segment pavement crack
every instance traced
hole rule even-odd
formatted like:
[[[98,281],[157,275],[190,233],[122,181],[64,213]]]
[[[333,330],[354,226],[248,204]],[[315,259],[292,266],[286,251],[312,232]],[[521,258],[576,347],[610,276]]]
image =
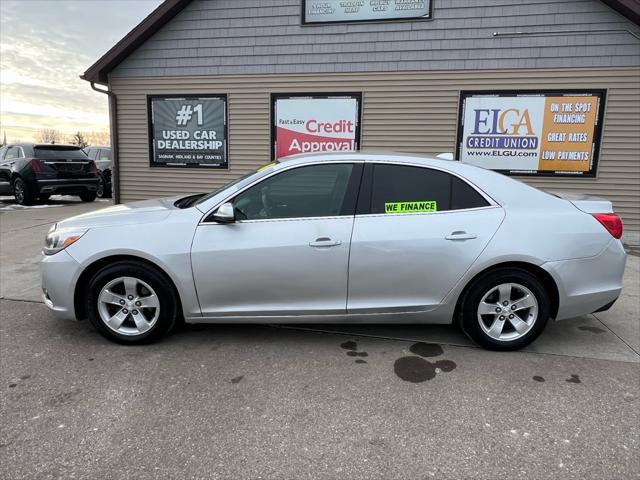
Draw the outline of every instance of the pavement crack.
[[[599,322],[608,330],[613,334],[638,356],[640,357],[640,352],[639,352],[628,343],[613,330],[605,323],[600,319],[598,317],[596,314],[592,314],[596,319]]]

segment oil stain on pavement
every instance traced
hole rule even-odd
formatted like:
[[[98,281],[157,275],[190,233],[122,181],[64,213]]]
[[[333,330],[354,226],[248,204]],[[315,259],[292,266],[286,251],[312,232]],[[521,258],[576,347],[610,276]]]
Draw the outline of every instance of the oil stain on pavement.
[[[573,383],[578,384],[582,383],[579,377],[579,375],[575,374],[571,374],[570,378],[565,380],[568,383]]]
[[[368,357],[368,353],[363,351],[358,351],[357,341],[352,340],[351,341],[347,341],[341,344],[341,348],[347,350],[347,355],[351,357]],[[361,359],[357,359],[354,363],[361,364],[366,364],[367,362]]]
[[[457,366],[455,362],[448,360],[439,360],[435,362],[431,362],[423,358],[435,357],[443,354],[444,352],[441,346],[437,344],[431,344],[419,342],[412,345],[409,350],[417,356],[407,356],[397,359],[394,364],[394,371],[397,376],[405,381],[413,383],[420,383],[435,378],[438,372],[452,372]]]

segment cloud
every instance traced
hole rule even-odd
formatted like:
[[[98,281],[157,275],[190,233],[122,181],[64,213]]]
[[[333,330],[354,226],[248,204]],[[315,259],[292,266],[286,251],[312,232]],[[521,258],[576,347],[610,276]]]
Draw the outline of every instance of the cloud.
[[[108,103],[105,95],[93,91],[88,83],[78,78],[82,73],[159,4],[162,0],[20,0],[22,1],[0,1],[0,122],[10,141],[18,134],[22,140],[29,140],[28,133],[43,128],[56,128],[66,133],[82,130],[108,129]]]

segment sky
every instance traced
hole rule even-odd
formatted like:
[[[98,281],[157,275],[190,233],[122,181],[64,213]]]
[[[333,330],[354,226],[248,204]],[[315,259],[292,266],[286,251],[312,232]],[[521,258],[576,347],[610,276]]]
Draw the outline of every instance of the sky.
[[[69,138],[74,132],[107,132],[109,127],[107,96],[93,91],[89,83],[78,77],[162,2],[158,0],[0,0],[0,143],[6,131],[7,142],[36,140],[41,129],[56,129]]]

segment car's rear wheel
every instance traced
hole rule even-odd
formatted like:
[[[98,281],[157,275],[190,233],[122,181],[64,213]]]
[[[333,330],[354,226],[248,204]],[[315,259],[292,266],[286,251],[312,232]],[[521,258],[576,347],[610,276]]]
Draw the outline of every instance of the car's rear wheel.
[[[89,282],[86,304],[89,319],[99,332],[108,339],[122,344],[139,344],[150,343],[159,339],[165,335],[174,327],[178,314],[178,303],[177,296],[168,278],[161,272],[144,264],[135,262],[117,262],[98,271]]]
[[[35,195],[33,191],[27,183],[23,179],[18,177],[14,180],[13,185],[14,196],[17,202],[22,205],[32,205],[35,200]]]
[[[79,194],[80,199],[84,202],[92,202],[96,199],[97,195],[95,191],[86,191]]]
[[[528,271],[517,268],[508,268],[491,272],[476,280],[467,292],[462,305],[462,320],[461,325],[466,334],[479,345],[492,350],[516,350],[529,344],[538,337],[546,325],[550,312],[550,299],[541,281]]]

